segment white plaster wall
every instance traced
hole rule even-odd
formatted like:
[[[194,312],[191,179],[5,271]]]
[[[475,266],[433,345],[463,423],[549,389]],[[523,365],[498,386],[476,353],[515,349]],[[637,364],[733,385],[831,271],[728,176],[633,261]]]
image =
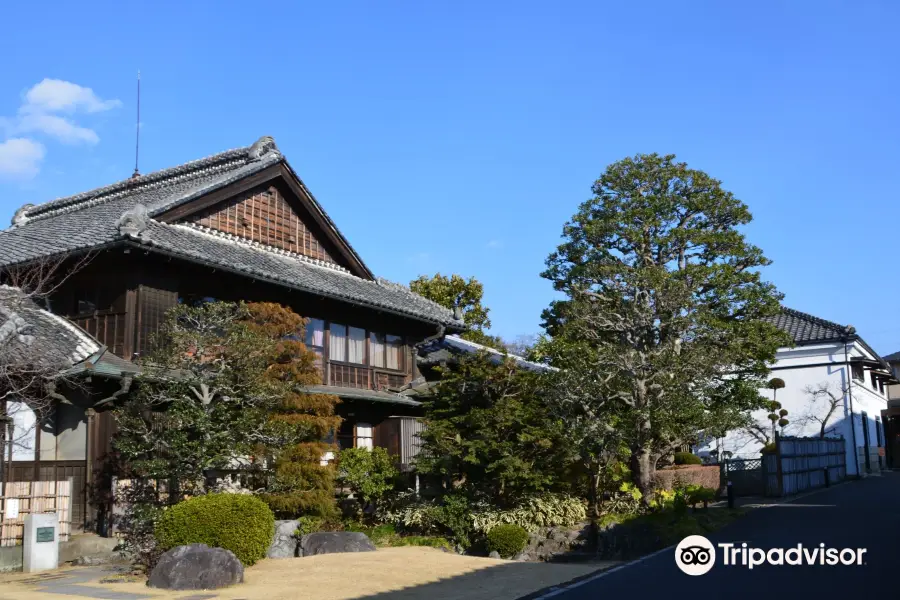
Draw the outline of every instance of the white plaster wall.
[[[83,408],[69,405],[59,405],[54,412],[47,417],[41,429],[40,459],[45,461],[60,460],[83,460],[86,456],[86,441],[87,423]],[[36,437],[38,433],[36,429],[36,416],[34,411],[22,402],[9,402],[8,409],[13,418],[15,426],[14,433],[13,461],[33,461],[35,457]]]
[[[800,436],[818,436],[819,424],[806,419],[811,414],[823,415],[828,410],[825,401],[820,399],[814,402],[806,391],[807,387],[827,383],[836,391],[846,388],[851,373],[845,365],[844,344],[832,344],[779,350],[769,378],[782,378],[786,387],[777,391],[776,398],[788,412],[787,419],[791,422],[784,431],[785,435]],[[846,440],[848,474],[857,474],[853,433],[856,432],[855,447],[862,448],[864,444],[863,427],[869,429],[869,447],[877,446],[876,419],[887,406],[887,397],[871,387],[868,371],[865,371],[865,381],[854,381],[852,387],[852,407],[854,428],[850,426],[851,393],[844,396],[842,405],[829,421],[826,430],[828,436],[843,436]],[[732,458],[759,458],[762,445],[745,432],[732,430],[720,443],[719,450],[732,452]],[[858,356],[876,359],[858,343],[847,347],[847,358]],[[716,451],[715,440],[708,440],[696,450],[702,457]],[[768,411],[762,410],[751,415],[758,421],[770,427],[771,423],[767,418]],[[760,393],[767,398],[772,399],[772,390],[764,389]],[[865,422],[862,416],[864,412],[868,414]]]
[[[24,402],[10,401],[7,406],[8,414],[13,417],[14,424],[12,461],[33,461],[35,457],[35,427],[36,417],[34,412]]]

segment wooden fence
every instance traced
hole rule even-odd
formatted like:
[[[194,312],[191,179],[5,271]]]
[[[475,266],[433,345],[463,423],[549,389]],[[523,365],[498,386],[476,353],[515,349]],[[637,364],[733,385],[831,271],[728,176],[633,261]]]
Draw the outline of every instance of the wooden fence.
[[[760,496],[765,494],[765,476],[761,459],[725,459],[720,470],[723,487],[730,481],[732,485],[732,491],[737,496]]]
[[[765,492],[767,496],[786,496],[825,486],[827,469],[829,483],[836,483],[846,478],[846,463],[845,440],[841,438],[818,438],[784,437],[776,436],[776,448],[774,453],[763,454],[763,471],[765,478]]]
[[[4,492],[0,499],[0,547],[21,545],[24,531],[24,517],[29,514],[48,513],[57,513],[59,521],[59,541],[68,541],[71,530],[73,480],[71,478],[61,481],[38,481],[10,482],[6,484]],[[10,499],[18,499],[18,514],[16,518],[6,519],[9,509]]]

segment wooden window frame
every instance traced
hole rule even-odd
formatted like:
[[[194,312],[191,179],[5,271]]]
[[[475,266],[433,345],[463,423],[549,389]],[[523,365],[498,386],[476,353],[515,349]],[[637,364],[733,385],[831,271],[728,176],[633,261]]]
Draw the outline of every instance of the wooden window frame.
[[[374,371],[402,375],[408,375],[408,339],[404,336],[389,334],[347,324],[323,319],[316,317],[309,317],[323,321],[326,334],[323,349],[323,356],[328,363],[350,367],[370,369]],[[345,360],[330,359],[331,341],[331,325],[338,325],[345,329],[343,356],[349,358],[350,328],[361,330],[365,333],[364,363],[356,363]],[[372,359],[371,336],[373,334],[391,335],[400,339],[400,364],[397,369],[375,366]],[[387,350],[387,343],[385,343],[385,353]]]

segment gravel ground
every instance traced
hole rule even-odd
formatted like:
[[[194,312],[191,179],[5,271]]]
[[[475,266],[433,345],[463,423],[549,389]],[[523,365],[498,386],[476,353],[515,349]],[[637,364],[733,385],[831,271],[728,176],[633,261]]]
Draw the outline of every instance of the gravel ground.
[[[452,600],[513,600],[537,590],[577,578],[612,564],[566,564],[522,563],[456,555],[429,548],[401,547],[380,549],[370,553],[336,554],[291,559],[265,560],[246,570],[244,584],[221,590],[202,593],[197,591],[176,593],[150,589],[143,582],[125,583],[99,583],[98,579],[78,585],[70,595],[63,585],[52,593],[36,591],[35,575],[16,574],[0,576],[0,600],[20,600],[82,598],[110,598],[109,592],[118,592],[124,599],[133,596],[173,598],[207,598],[261,600],[293,600],[299,598],[315,598],[319,600],[341,600],[354,598]],[[85,587],[101,591],[102,595],[86,595]],[[78,569],[54,571],[53,576]]]

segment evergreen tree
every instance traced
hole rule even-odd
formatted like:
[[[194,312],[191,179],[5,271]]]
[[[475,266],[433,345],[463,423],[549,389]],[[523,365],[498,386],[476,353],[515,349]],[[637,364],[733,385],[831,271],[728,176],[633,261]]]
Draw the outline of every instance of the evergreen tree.
[[[328,451],[336,451],[335,444],[326,441],[339,427],[341,418],[335,415],[335,407],[339,402],[337,395],[306,393],[303,386],[321,384],[321,374],[315,364],[316,355],[303,344],[305,320],[289,309],[275,303],[255,303],[247,305],[245,321],[250,332],[270,339],[272,359],[266,370],[265,378],[274,383],[280,394],[269,415],[266,430],[264,452],[274,460],[274,472],[264,498],[277,515],[292,517],[305,514],[332,516],[335,511],[333,466],[320,464],[322,458]]]
[[[506,346],[500,338],[486,333],[491,325],[489,314],[490,310],[481,303],[484,292],[483,285],[473,277],[466,279],[456,273],[448,277],[438,273],[431,277],[423,275],[410,282],[410,290],[451,310],[459,312],[468,329],[460,336],[464,339],[506,352]]]
[[[446,483],[447,489],[463,493],[473,500],[484,500],[499,506],[509,506],[525,495],[558,488],[566,467],[559,440],[564,433],[559,422],[548,417],[548,411],[543,399],[543,378],[540,374],[521,369],[510,359],[497,364],[485,353],[460,359],[458,364],[444,370],[441,380],[431,396],[424,399],[426,428],[421,435],[422,447],[416,463],[421,472],[438,476]]]

